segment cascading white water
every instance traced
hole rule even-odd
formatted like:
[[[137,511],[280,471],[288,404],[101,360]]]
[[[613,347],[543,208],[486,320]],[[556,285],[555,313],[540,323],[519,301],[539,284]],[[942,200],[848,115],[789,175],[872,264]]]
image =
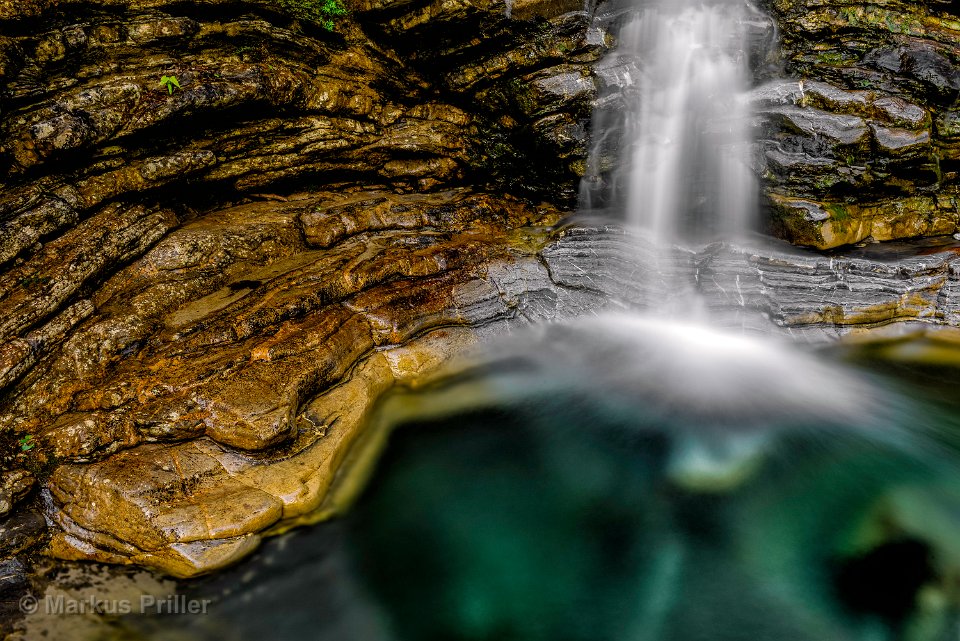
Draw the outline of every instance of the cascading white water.
[[[587,178],[582,206],[588,210],[592,206],[590,190],[600,183],[610,190],[604,197],[616,210],[623,210],[629,223],[644,229],[657,245],[739,236],[751,226],[755,205],[755,184],[749,168],[749,102],[744,98],[749,80],[747,23],[757,10],[743,0],[641,0],[638,14],[621,29],[619,47],[611,56],[618,67],[623,99],[621,124],[616,131],[594,131],[597,142],[592,153],[591,168],[599,175],[603,148],[611,135],[619,136],[619,161],[606,177]]]

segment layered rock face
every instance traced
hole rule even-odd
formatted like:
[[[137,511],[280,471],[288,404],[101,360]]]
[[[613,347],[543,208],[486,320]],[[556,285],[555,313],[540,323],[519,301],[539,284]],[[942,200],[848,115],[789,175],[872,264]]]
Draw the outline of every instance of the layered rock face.
[[[14,555],[40,538],[44,551],[57,557],[150,565],[181,577],[211,571],[251,552],[263,535],[327,517],[339,508],[329,494],[372,401],[392,384],[415,384],[421,374],[492,335],[521,324],[589,312],[610,305],[640,307],[657,297],[636,289],[629,275],[644,266],[632,240],[616,228],[551,229],[572,206],[585,159],[591,109],[615,81],[593,66],[612,44],[616,7],[597,23],[567,0],[356,2],[331,31],[291,14],[288,2],[121,0],[94,3],[0,0],[0,172],[0,420],[5,472],[0,481],[0,517],[25,500],[4,525],[0,552]],[[950,122],[954,25],[927,6],[923,39],[871,21],[837,27],[823,16],[861,14],[781,3],[772,8],[781,21],[789,70],[809,79],[758,88],[755,98],[764,110],[760,150],[782,233],[817,246],[954,231]],[[713,276],[698,281],[716,304],[771,318],[783,326],[852,325],[916,318],[956,324],[960,273],[953,246],[939,246],[905,266],[869,259],[847,260],[719,248],[677,258],[684,268]],[[857,87],[855,70],[873,69],[875,42],[914,43],[920,38],[949,62],[935,78],[908,61],[879,73],[876,87]],[[858,32],[863,40],[836,69],[801,54],[824,34],[840,43]],[[913,15],[922,9],[890,2],[887,9]]]
[[[780,27],[784,72],[796,80],[775,82],[759,88],[754,95],[761,115],[758,170],[767,184],[775,231],[791,241],[824,249],[871,239],[878,241],[955,233],[958,228],[958,163],[960,152],[960,17],[956,3],[942,0],[854,2],[813,0],[768,0],[764,3]]]
[[[514,6],[479,3],[358,4],[330,30],[303,18],[289,2],[0,2],[0,78],[3,84],[0,213],[0,418],[4,435],[3,513],[39,482],[25,513],[29,532],[6,523],[3,553],[17,553],[43,529],[42,511],[52,529],[44,549],[58,557],[146,563],[184,577],[218,567],[252,550],[262,533],[323,516],[325,494],[366,410],[378,394],[476,341],[484,326],[526,315],[526,298],[550,280],[534,255],[544,234],[523,229],[558,221],[557,205],[571,205],[589,112],[589,66],[598,49],[584,40],[586,16],[559,4],[521,2]],[[538,317],[548,316],[567,303],[554,294],[536,303]]]

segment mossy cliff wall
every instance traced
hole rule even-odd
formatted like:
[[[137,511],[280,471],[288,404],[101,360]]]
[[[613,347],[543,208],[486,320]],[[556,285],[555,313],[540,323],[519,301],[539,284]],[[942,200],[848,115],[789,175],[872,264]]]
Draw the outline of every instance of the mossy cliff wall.
[[[779,83],[758,97],[765,120],[759,165],[769,190],[776,231],[790,240],[819,247],[833,247],[867,239],[882,240],[956,233],[958,226],[958,174],[960,159],[960,5],[946,0],[853,2],[813,0],[765,0],[780,29],[783,71],[798,82]]]

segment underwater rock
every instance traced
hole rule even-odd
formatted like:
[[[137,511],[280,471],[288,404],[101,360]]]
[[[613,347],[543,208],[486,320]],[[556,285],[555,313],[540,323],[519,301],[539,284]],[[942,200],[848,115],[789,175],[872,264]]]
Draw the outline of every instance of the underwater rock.
[[[363,460],[377,471],[372,483],[351,489],[356,503],[339,525],[347,531],[329,555],[344,554],[366,597],[389,616],[391,632],[375,639],[459,639],[510,637],[536,640],[617,638],[626,629],[661,640],[772,638],[800,641],[904,636],[925,641],[948,637],[955,625],[952,579],[960,566],[954,534],[958,507],[955,421],[875,380],[774,338],[746,336],[740,328],[727,332],[653,311],[647,315],[620,312],[537,326],[436,375],[427,386],[394,389],[379,408],[371,427],[383,433],[362,443],[373,452]]]

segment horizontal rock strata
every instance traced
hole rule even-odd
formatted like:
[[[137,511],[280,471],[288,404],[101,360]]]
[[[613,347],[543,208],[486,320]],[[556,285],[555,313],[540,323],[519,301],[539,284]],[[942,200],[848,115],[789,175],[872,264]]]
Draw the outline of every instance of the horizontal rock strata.
[[[291,258],[243,270],[212,293],[180,305],[161,318],[151,340],[132,358],[117,363],[104,383],[102,370],[82,378],[75,358],[67,359],[35,384],[48,390],[75,380],[71,408],[55,421],[33,423],[41,445],[64,462],[52,473],[46,493],[49,517],[59,526],[49,550],[59,557],[142,562],[182,576],[214,569],[250,551],[262,532],[323,516],[325,492],[373,399],[395,382],[409,380],[476,341],[487,325],[575,315],[600,304],[600,296],[558,293],[531,249],[540,240],[522,224],[543,214],[477,196],[444,194],[439,205],[402,196],[363,194],[317,211],[317,201],[292,198],[288,203],[238,207],[221,215],[213,229],[206,219],[175,231],[142,259],[156,269],[141,272],[138,288],[161,289],[185,247],[195,254],[203,242],[229,242],[228,224],[271,226],[270,235],[278,243],[287,237],[285,228],[303,228],[305,238],[322,247],[340,238],[334,249],[316,250],[306,246]],[[76,333],[72,340],[97,347],[107,328],[130,322],[128,317],[109,316]],[[49,409],[48,394],[36,389],[23,398],[45,400],[33,408],[17,407],[17,416]],[[81,464],[121,449],[103,462]],[[517,231],[498,231],[499,220]]]
[[[394,383],[412,384],[453,355],[467,352],[510,327],[608,309],[643,309],[677,292],[639,286],[634,274],[650,267],[643,242],[617,228],[586,226],[555,232],[529,227],[483,241],[484,258],[472,257],[470,269],[459,271],[449,249],[463,252],[470,230],[424,249],[424,236],[395,229],[376,236],[392,258],[380,268],[401,263],[411,270],[401,281],[386,282],[298,316],[278,286],[267,301],[247,293],[229,304],[230,286],[202,303],[212,306],[207,317],[189,308],[190,325],[167,328],[182,339],[157,345],[151,358],[135,364],[130,382],[113,373],[111,385],[96,384],[93,394],[140,385],[140,396],[111,413],[92,407],[82,420],[46,433],[43,437],[66,448],[75,442],[66,434],[105,434],[109,424],[128,423],[111,447],[130,448],[96,463],[79,462],[99,453],[78,450],[68,453],[76,462],[58,466],[45,489],[47,517],[57,525],[48,552],[63,558],[143,563],[182,577],[209,571],[249,553],[264,534],[329,517],[339,508],[329,493],[352,445],[374,400]],[[791,332],[818,339],[900,320],[955,325],[960,321],[960,243],[923,248],[905,247],[889,256],[816,257],[785,247],[746,248],[716,245],[697,253],[677,252],[673,277],[686,278],[724,321],[763,330]],[[180,359],[176,356],[190,344],[211,346],[232,363],[207,380],[192,367],[208,368],[216,359]],[[237,331],[258,315],[280,319],[271,336],[248,339]],[[276,278],[289,282],[293,292],[302,279],[336,280],[301,264]],[[351,202],[327,219],[326,233],[350,224]],[[447,262],[445,272],[417,259],[428,255]],[[358,281],[378,263],[373,256],[356,271]]]
[[[0,1],[0,359],[1,551],[10,557],[41,540],[47,553],[60,558],[146,564],[182,577],[210,572],[251,552],[264,535],[327,517],[337,509],[329,493],[374,400],[392,384],[415,384],[423,372],[509,328],[616,307],[640,309],[661,304],[669,295],[636,275],[654,269],[640,242],[613,226],[552,227],[574,204],[578,178],[584,171],[591,111],[623,100],[624,70],[599,64],[623,13],[613,2],[591,16],[566,0],[355,2],[332,30],[291,14],[275,1]],[[956,25],[943,2],[852,5],[777,1],[768,3],[781,28],[788,80],[777,82],[766,58],[756,64],[765,81],[756,90],[757,172],[766,179],[775,229],[785,237],[819,248],[956,231]],[[893,321],[959,323],[956,245],[943,242],[890,259],[868,247],[846,256],[721,246],[673,254],[668,263],[730,321],[827,335]],[[175,76],[179,89],[159,82]]]
[[[314,512],[366,404],[385,386],[438,360],[428,348],[392,363],[390,353],[430,332],[452,331],[451,351],[474,333],[445,327],[480,326],[522,313],[510,291],[524,291],[506,265],[525,261],[545,280],[523,227],[556,221],[558,204],[571,205],[589,116],[589,65],[599,47],[586,39],[587,16],[562,2],[473,3],[355,2],[332,24],[317,23],[278,0],[0,2],[0,412],[3,466],[11,474],[2,512],[42,508],[52,528],[50,552],[64,557],[132,560],[188,575],[218,567],[252,549],[256,533]],[[262,479],[261,461],[292,460],[283,479]],[[109,465],[114,485],[100,484],[97,469],[80,465]],[[355,398],[341,395],[359,369]],[[13,480],[37,477],[39,493]]]
[[[955,326],[960,318],[960,301],[957,296],[960,274],[960,242],[944,239],[923,242],[877,245],[833,255],[813,254],[760,238],[740,245],[716,244],[697,252],[675,250],[664,281],[670,290],[635,278],[638,271],[651,269],[651,250],[644,242],[615,227],[576,227],[544,250],[544,259],[555,282],[566,287],[596,291],[621,306],[662,309],[677,295],[676,279],[690,283],[690,289],[723,316],[732,311],[739,312],[728,322],[741,323],[747,318],[762,318],[789,334],[814,329],[819,336],[839,336],[854,328],[869,328],[888,323],[914,321]]]
[[[771,211],[776,232],[791,241],[820,248],[835,247],[871,238],[878,241],[955,233],[960,225],[958,210],[958,164],[960,145],[956,124],[960,106],[960,16],[955,3],[941,1],[825,2],[818,0],[766,0],[762,3],[778,22],[784,73],[796,80],[762,87],[757,91],[760,108],[757,168],[771,195]]]

